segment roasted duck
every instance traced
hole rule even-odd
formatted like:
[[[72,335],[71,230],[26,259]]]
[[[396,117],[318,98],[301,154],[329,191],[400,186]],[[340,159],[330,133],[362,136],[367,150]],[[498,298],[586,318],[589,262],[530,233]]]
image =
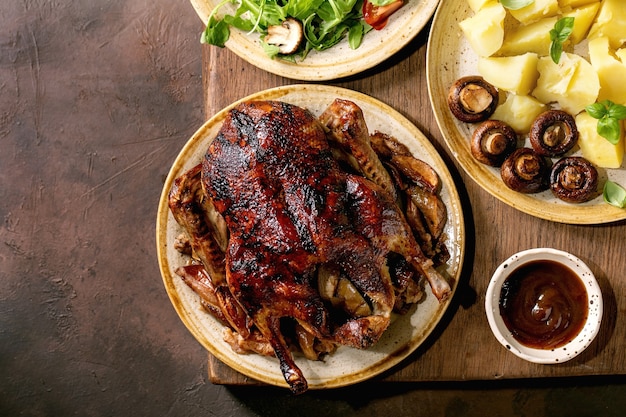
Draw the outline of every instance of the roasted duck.
[[[351,102],[336,99],[318,119],[305,109],[278,101],[245,102],[230,111],[217,136],[211,143],[202,162],[176,180],[169,196],[169,205],[177,221],[185,230],[190,251],[196,261],[177,270],[177,274],[200,296],[205,308],[226,325],[225,339],[239,352],[250,351],[277,356],[284,378],[295,394],[307,391],[307,381],[291,356],[294,345],[308,358],[315,359],[341,345],[363,349],[375,344],[389,325],[393,311],[402,312],[422,298],[422,279],[427,280],[434,294],[441,300],[450,296],[450,284],[434,267],[446,261],[445,237],[442,232],[446,217],[445,207],[437,195],[439,185],[437,176],[428,165],[416,159],[391,136],[379,133],[370,136],[361,110]]]

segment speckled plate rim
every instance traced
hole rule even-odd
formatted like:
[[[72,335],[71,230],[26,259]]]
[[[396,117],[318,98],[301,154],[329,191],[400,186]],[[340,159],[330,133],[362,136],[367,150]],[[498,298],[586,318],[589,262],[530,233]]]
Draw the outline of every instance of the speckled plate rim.
[[[386,60],[404,47],[423,29],[433,14],[440,0],[408,0],[403,7],[393,14],[385,28],[379,31],[373,30],[366,35],[361,46],[354,50],[349,47],[346,39],[328,50],[320,52],[312,51],[305,60],[294,63],[268,58],[258,40],[259,34],[248,34],[238,30],[232,30],[226,47],[244,60],[270,73],[297,80],[322,81],[349,77],[369,69]],[[212,10],[219,0],[189,0],[205,26]]]
[[[517,356],[531,362],[543,364],[552,364],[563,363],[572,359],[581,354],[593,341],[599,332],[603,315],[603,299],[600,287],[592,271],[583,261],[571,253],[551,248],[533,248],[516,253],[500,264],[492,276],[487,289],[485,299],[485,309],[489,325],[496,339],[506,348]],[[587,320],[580,332],[572,341],[565,346],[553,349],[538,349],[527,347],[516,340],[506,326],[499,312],[500,295],[504,281],[516,269],[528,263],[537,260],[551,260],[562,263],[576,273],[584,284],[588,297],[588,305],[589,311]]]
[[[465,75],[477,74],[475,55],[462,35],[457,23],[472,13],[466,1],[442,1],[435,12],[427,47],[427,81],[430,100],[438,126],[450,151],[467,174],[487,192],[510,206],[528,214],[542,219],[569,224],[598,224],[615,222],[626,219],[626,211],[604,203],[601,195],[586,203],[580,204],[568,204],[557,199],[548,191],[532,195],[525,195],[511,190],[501,181],[498,170],[479,163],[471,155],[469,143],[473,127],[458,121],[451,114],[447,105],[448,90],[455,80]],[[601,184],[607,178],[626,185],[626,160],[620,169],[609,170],[599,169]]]
[[[186,260],[173,249],[173,241],[180,231],[167,206],[167,194],[175,178],[200,161],[205,149],[219,129],[228,111],[242,101],[256,99],[280,100],[310,108],[315,114],[339,97],[353,101],[359,105],[364,112],[370,131],[376,129],[396,135],[409,149],[436,169],[442,180],[441,196],[448,209],[449,217],[445,231],[451,256],[442,272],[451,279],[452,293],[456,291],[461,271],[465,248],[465,228],[461,204],[456,188],[449,171],[437,151],[419,129],[397,111],[377,100],[364,94],[338,87],[319,85],[292,85],[262,91],[239,100],[217,113],[200,128],[184,146],[172,166],[166,179],[158,207],[156,230],[156,241],[159,267],[168,296],[180,318],[191,333],[210,353],[232,368],[245,375],[268,384],[287,387],[275,358],[268,358],[257,355],[241,355],[234,353],[222,339],[223,326],[201,309],[198,298],[173,272],[176,267],[184,264]],[[365,351],[342,347],[323,361],[314,362],[298,357],[296,361],[303,371],[311,389],[331,388],[349,385],[368,379],[389,369],[410,355],[432,332],[443,316],[453,297],[439,303],[427,286],[425,300],[415,309],[405,315],[395,316],[390,327],[375,346]]]

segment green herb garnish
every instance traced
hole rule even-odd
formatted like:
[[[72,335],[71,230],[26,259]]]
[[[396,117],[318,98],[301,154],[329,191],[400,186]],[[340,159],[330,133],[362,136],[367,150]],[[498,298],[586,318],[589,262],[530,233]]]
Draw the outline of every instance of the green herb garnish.
[[[231,27],[250,33],[255,32],[259,34],[264,49],[268,56],[273,57],[279,55],[276,48],[263,42],[269,26],[279,25],[290,16],[299,20],[303,23],[304,40],[303,44],[296,54],[302,59],[313,49],[321,51],[332,47],[343,39],[348,37],[349,46],[354,49],[359,47],[365,34],[372,28],[363,21],[362,6],[362,0],[222,0],[212,11],[205,30],[202,34],[201,42],[223,47],[229,37]],[[227,14],[221,19],[217,19],[217,11],[229,3],[234,3],[236,8],[234,15]],[[373,4],[384,5],[396,0],[372,0]],[[282,55],[279,57],[293,60],[295,57]]]
[[[565,17],[558,20],[555,24],[554,28],[549,32],[551,41],[550,50],[550,55],[554,63],[558,64],[563,50],[563,44],[569,37],[573,30],[575,18],[573,17]]]
[[[604,100],[604,101],[588,105],[585,109],[590,116],[598,120],[597,127],[597,133],[601,136],[608,140],[611,144],[615,145],[619,142],[621,135],[621,129],[620,120],[626,119],[626,106],[618,104],[616,104],[609,100]]]
[[[626,191],[623,187],[616,183],[611,181],[606,181],[603,190],[603,197],[605,202],[611,205],[621,208],[626,208]]]
[[[228,24],[223,20],[215,18],[215,14],[219,8],[231,0],[224,0],[215,7],[209,16],[206,28],[202,33],[200,39],[201,43],[214,45],[220,47],[224,47],[226,42],[229,38],[230,33]]]
[[[504,7],[511,10],[518,10],[529,5],[534,3],[534,0],[499,0],[503,7]]]

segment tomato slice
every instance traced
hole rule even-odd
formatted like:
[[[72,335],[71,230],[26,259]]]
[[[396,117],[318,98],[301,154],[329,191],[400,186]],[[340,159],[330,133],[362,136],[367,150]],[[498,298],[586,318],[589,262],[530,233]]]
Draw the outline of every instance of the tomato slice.
[[[404,4],[404,0],[398,0],[385,6],[377,6],[373,4],[368,0],[364,0],[363,7],[363,17],[365,22],[377,30],[384,28],[387,23],[389,16],[395,12]]]

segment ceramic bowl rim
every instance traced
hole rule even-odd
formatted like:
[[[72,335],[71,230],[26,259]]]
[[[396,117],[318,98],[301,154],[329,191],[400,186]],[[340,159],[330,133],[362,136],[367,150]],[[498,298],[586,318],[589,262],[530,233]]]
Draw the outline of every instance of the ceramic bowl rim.
[[[596,337],[600,327],[603,313],[603,300],[599,285],[592,271],[582,260],[568,252],[551,248],[533,248],[516,253],[500,264],[493,274],[488,286],[485,299],[485,309],[489,324],[493,334],[502,345],[518,357],[534,363],[547,364],[563,363],[574,358],[586,349]],[[499,298],[503,282],[515,269],[529,262],[537,260],[549,260],[556,261],[570,268],[580,277],[586,288],[588,297],[589,312],[584,326],[577,336],[570,342],[563,346],[553,349],[539,349],[526,346],[515,339],[504,323],[499,311]]]

